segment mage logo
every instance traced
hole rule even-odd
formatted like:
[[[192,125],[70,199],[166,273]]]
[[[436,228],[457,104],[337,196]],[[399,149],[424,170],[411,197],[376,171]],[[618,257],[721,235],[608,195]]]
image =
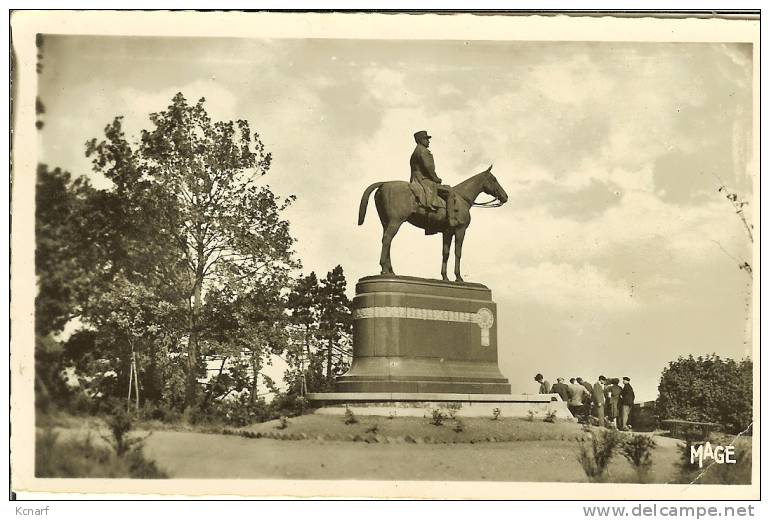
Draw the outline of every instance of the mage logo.
[[[690,451],[690,463],[694,464],[697,457],[699,468],[703,468],[703,461],[711,459],[718,464],[736,464],[735,453],[735,447],[731,445],[724,446],[720,445],[713,446],[708,441],[703,444],[697,446],[691,444]]]

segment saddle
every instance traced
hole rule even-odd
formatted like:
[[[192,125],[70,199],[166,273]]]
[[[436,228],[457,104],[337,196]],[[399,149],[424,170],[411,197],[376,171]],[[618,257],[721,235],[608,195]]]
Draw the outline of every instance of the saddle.
[[[419,183],[415,182],[411,182],[410,187],[414,195],[419,207],[419,212],[425,216],[426,223],[425,228],[425,235],[431,235],[437,233],[447,217],[449,227],[455,227],[461,224],[459,217],[459,211],[457,200],[459,196],[452,191],[451,187],[443,185],[437,186],[437,195],[436,206],[440,209],[434,210],[428,206],[425,202],[427,198],[424,187]],[[442,215],[441,209],[445,210]]]

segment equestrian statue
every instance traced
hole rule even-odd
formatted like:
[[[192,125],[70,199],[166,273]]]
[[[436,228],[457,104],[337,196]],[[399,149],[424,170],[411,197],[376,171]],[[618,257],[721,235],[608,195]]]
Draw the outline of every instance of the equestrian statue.
[[[383,181],[372,184],[364,191],[359,208],[358,225],[363,224],[370,195],[376,190],[374,197],[379,217],[383,227],[382,245],[380,261],[381,274],[394,274],[390,256],[391,242],[402,224],[406,222],[425,230],[426,235],[443,233],[442,263],[442,279],[447,281],[447,263],[453,237],[455,241],[455,264],[454,273],[457,281],[462,282],[460,267],[465,232],[471,221],[470,210],[472,206],[497,207],[507,202],[508,196],[491,172],[492,166],[453,187],[442,185],[442,180],[436,175],[433,157],[429,147],[431,137],[424,129],[414,134],[416,146],[410,159],[411,175],[410,182],[400,181]],[[476,204],[476,199],[482,192],[492,196],[493,200]]]

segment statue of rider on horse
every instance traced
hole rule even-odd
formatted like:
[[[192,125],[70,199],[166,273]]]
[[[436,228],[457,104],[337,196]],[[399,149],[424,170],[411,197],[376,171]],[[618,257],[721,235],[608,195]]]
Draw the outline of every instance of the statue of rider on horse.
[[[393,238],[402,224],[407,221],[417,227],[424,229],[426,234],[443,233],[442,261],[442,279],[447,280],[447,262],[452,240],[455,239],[455,275],[458,282],[463,282],[460,272],[460,262],[465,231],[470,223],[470,210],[471,206],[494,207],[502,205],[509,197],[491,173],[491,167],[453,187],[442,185],[442,181],[435,172],[435,163],[429,147],[431,137],[424,129],[413,134],[417,144],[410,158],[411,178],[409,183],[398,181],[378,182],[371,185],[365,190],[360,203],[358,225],[363,224],[370,194],[375,190],[375,203],[383,228],[382,247],[380,261],[383,274],[394,274],[390,258],[390,248]],[[496,202],[474,203],[481,192],[491,195]]]

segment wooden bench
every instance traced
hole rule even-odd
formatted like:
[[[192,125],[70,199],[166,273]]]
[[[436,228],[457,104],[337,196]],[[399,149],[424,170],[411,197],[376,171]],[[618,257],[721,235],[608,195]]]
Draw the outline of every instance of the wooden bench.
[[[661,421],[662,424],[668,428],[673,437],[684,439],[685,438],[694,432],[698,432],[701,440],[707,440],[713,430],[721,429],[721,425],[717,423],[688,421],[675,419],[670,419]]]

